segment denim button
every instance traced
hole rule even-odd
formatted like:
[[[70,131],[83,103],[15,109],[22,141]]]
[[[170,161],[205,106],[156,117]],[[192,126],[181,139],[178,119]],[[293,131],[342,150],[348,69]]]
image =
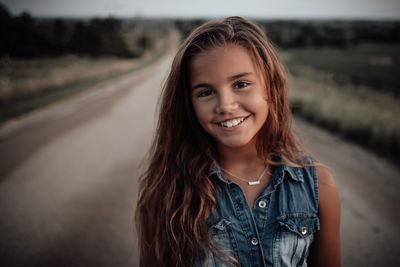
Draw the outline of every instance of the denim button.
[[[259,200],[258,206],[263,209],[264,208],[266,207],[266,202],[262,200],[260,202]]]
[[[306,235],[307,233],[307,227],[303,226],[302,228],[301,226],[301,233],[302,235]]]
[[[255,246],[258,245],[258,239],[255,237],[254,236],[251,240],[251,244]]]

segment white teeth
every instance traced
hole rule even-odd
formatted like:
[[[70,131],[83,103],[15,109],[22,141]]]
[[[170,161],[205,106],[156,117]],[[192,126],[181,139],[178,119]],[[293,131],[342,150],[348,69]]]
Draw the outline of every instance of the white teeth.
[[[221,126],[229,128],[237,126],[239,124],[245,120],[244,116],[243,118],[235,119],[230,120],[226,121],[220,123]]]

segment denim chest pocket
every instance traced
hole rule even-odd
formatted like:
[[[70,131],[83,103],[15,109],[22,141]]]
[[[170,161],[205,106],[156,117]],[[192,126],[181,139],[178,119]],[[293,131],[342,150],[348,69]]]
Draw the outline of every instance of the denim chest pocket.
[[[287,214],[277,217],[277,228],[274,240],[274,260],[276,266],[307,266],[307,258],[310,245],[313,241],[314,233],[319,230],[319,220],[317,216],[313,214],[301,213],[294,213],[292,214]]]
[[[233,231],[232,226],[232,222],[228,219],[223,218],[210,226],[208,230],[210,238],[213,244],[217,251],[216,254],[208,253],[206,262],[208,264],[203,266],[212,266],[216,267],[233,266],[229,262],[229,258],[237,258],[237,243]]]

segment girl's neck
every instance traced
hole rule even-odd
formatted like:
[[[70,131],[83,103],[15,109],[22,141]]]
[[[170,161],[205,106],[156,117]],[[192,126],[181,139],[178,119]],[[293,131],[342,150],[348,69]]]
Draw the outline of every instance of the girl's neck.
[[[240,148],[218,147],[218,156],[217,160],[221,167],[228,170],[236,171],[240,172],[244,171],[255,170],[256,171],[265,167],[265,164],[263,160],[258,154],[255,146],[250,147],[246,146],[247,147]]]

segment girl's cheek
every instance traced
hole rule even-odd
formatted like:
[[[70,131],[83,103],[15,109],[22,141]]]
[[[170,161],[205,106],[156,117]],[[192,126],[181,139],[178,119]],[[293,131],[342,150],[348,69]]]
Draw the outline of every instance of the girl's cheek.
[[[246,100],[249,103],[253,103],[255,105],[268,105],[268,102],[266,97],[265,94],[259,93],[255,94],[253,94],[247,97]]]

